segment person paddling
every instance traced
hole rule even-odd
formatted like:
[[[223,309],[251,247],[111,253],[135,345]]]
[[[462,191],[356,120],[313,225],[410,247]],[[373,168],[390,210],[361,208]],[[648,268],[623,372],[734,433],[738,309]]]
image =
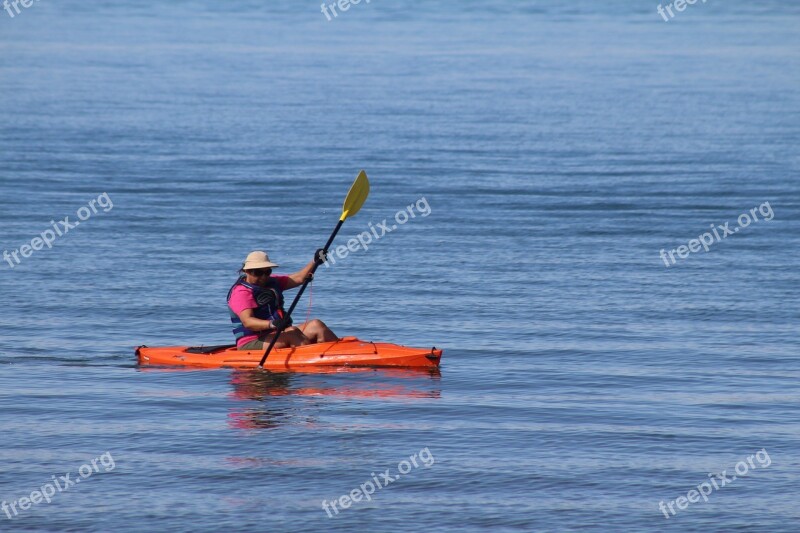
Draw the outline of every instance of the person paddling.
[[[316,264],[325,263],[327,253],[321,248],[315,254],[314,259],[301,270],[289,275],[272,275],[272,269],[280,266],[271,262],[267,253],[263,251],[254,251],[248,254],[240,271],[241,275],[228,292],[227,300],[238,350],[262,350],[269,343],[278,328],[283,330],[275,344],[275,348],[283,348],[339,340],[322,320],[314,319],[294,327],[290,316],[285,316],[283,291],[301,286]]]

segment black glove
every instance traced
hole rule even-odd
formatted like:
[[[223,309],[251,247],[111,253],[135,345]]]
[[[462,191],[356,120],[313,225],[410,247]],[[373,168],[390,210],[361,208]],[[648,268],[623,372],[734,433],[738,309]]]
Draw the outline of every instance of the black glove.
[[[326,251],[322,248],[316,250],[314,257],[314,262],[318,265],[320,265],[326,262],[328,257],[328,252]]]
[[[286,317],[276,318],[272,320],[273,327],[278,330],[282,331],[292,325],[292,321],[291,316],[284,316]]]

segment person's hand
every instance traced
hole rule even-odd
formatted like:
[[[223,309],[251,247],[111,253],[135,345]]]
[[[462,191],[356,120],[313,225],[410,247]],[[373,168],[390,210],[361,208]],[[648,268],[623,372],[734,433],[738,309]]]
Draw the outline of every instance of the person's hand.
[[[282,331],[292,325],[292,321],[291,316],[282,317],[276,318],[272,320],[273,327],[278,330]]]
[[[322,248],[318,249],[317,249],[314,256],[314,260],[315,264],[320,265],[326,262],[328,257],[328,253]]]

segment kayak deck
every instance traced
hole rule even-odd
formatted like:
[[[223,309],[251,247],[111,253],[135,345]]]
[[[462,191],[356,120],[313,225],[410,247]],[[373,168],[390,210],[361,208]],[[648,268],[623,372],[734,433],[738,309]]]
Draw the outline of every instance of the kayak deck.
[[[434,348],[428,349],[407,347],[394,344],[363,341],[353,337],[345,337],[337,341],[280,349],[273,349],[264,365],[265,369],[278,370],[344,366],[355,367],[384,367],[435,368],[439,366],[442,350]],[[139,365],[152,365],[187,366],[210,368],[228,367],[233,368],[256,368],[265,350],[237,350],[235,346],[224,346],[201,348],[181,346],[163,347],[140,346],[135,350]]]

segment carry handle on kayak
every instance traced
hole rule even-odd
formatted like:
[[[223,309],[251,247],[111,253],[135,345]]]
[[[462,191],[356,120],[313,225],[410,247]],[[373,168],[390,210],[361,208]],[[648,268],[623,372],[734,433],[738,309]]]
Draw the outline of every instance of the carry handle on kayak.
[[[369,182],[365,171],[361,170],[352,185],[345,199],[343,206],[342,214],[336,226],[323,249],[327,253],[329,248],[346,219],[356,214],[363,205],[369,193]],[[285,317],[290,317],[307,286],[310,282],[319,264],[315,262],[314,266],[304,281],[286,314]],[[262,368],[267,358],[282,332],[284,328],[276,329],[276,331],[259,363],[259,368]]]

